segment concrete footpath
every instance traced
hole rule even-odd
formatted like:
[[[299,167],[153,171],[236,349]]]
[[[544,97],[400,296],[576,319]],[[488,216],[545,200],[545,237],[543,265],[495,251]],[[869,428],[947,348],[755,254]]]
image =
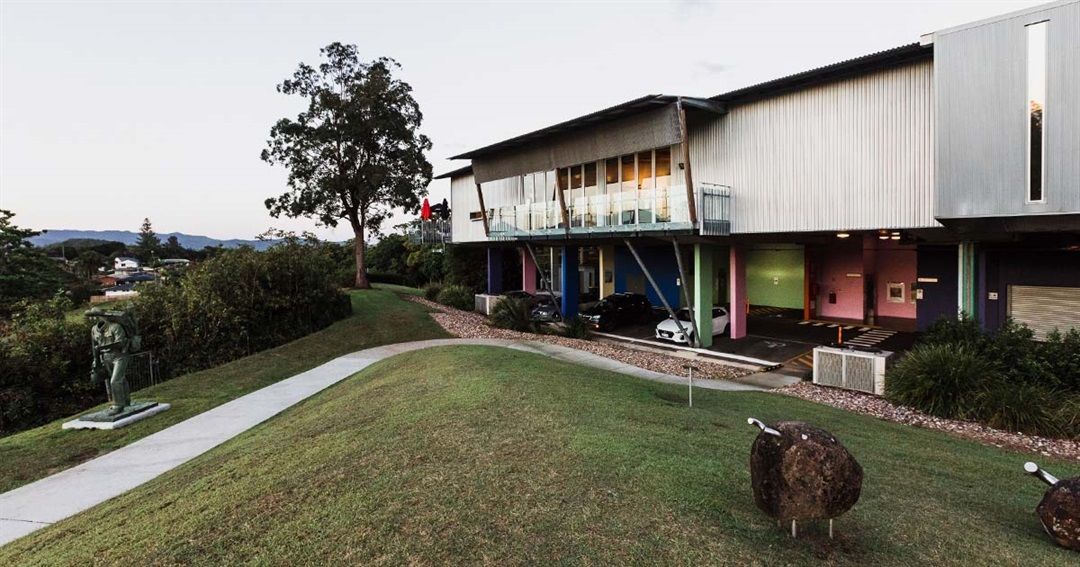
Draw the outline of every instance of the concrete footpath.
[[[687,384],[687,378],[650,371],[576,349],[540,342],[491,339],[441,339],[386,345],[349,354],[221,405],[128,445],[74,467],[0,495],[0,546],[85,510],[134,488],[208,451],[305,399],[383,359],[405,352],[438,346],[471,345],[496,346],[545,355],[556,359],[664,383]],[[766,388],[722,380],[695,379],[695,386],[706,389],[733,391],[761,390]],[[71,431],[70,435],[94,435],[93,431]]]

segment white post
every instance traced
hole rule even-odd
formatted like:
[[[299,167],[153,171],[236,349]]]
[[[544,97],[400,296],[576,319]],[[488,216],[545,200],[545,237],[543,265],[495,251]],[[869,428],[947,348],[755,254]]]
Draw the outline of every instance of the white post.
[[[689,377],[688,381],[689,391],[688,399],[690,408],[693,404],[693,373],[694,367],[688,365],[687,368],[689,372]]]

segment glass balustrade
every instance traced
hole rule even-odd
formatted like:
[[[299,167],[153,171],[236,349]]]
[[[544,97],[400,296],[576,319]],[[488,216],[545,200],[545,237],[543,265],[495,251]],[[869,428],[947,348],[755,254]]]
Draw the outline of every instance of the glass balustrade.
[[[686,192],[684,186],[670,186],[647,190],[625,191],[572,198],[566,202],[568,219],[564,219],[559,202],[555,200],[520,204],[495,208],[490,211],[489,225],[493,237],[512,238],[565,234],[594,234],[691,229]],[[703,219],[709,221],[725,219]],[[726,206],[722,212],[726,216]]]

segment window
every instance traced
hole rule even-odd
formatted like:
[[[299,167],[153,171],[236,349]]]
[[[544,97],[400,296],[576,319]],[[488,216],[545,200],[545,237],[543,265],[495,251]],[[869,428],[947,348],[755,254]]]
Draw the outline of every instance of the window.
[[[905,284],[902,282],[889,282],[887,289],[887,302],[892,303],[905,303]]]
[[[632,155],[621,156],[621,171],[622,191],[631,191],[635,189],[636,172],[634,156]]]
[[[655,153],[656,157],[655,171],[656,177],[656,187],[659,189],[665,189],[670,186],[671,172],[671,151],[669,146],[665,148],[657,149]]]
[[[1028,119],[1027,153],[1028,179],[1027,202],[1044,202],[1045,111],[1047,84],[1047,21],[1027,25],[1027,109]]]
[[[478,221],[483,219],[483,215],[481,211],[473,211],[469,213],[469,217],[471,221]]]
[[[619,158],[610,158],[605,161],[605,182],[609,192],[613,191],[618,189],[619,179]]]
[[[653,189],[652,178],[652,151],[638,152],[638,189],[649,190]]]

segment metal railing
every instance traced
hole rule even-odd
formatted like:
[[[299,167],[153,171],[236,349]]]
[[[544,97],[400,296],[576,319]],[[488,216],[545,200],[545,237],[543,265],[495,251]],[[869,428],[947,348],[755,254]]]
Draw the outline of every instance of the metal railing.
[[[724,185],[702,182],[697,188],[695,197],[698,211],[698,227],[691,225],[685,185],[577,197],[567,202],[566,219],[557,200],[511,205],[489,209],[489,231],[493,239],[511,239],[560,234],[609,234],[633,232],[687,230],[699,227],[701,235],[716,236],[728,236],[731,232],[731,188]]]
[[[708,183],[702,183],[698,189],[698,209],[700,234],[704,236],[729,236],[731,232],[730,210],[731,206],[731,190],[730,186]]]
[[[143,351],[131,355],[127,369],[127,379],[130,391],[133,393],[165,381],[168,378],[163,375],[159,358],[155,358],[152,351]]]
[[[452,224],[450,219],[431,219],[420,221],[409,229],[408,236],[413,242],[423,244],[444,244],[452,242]]]

